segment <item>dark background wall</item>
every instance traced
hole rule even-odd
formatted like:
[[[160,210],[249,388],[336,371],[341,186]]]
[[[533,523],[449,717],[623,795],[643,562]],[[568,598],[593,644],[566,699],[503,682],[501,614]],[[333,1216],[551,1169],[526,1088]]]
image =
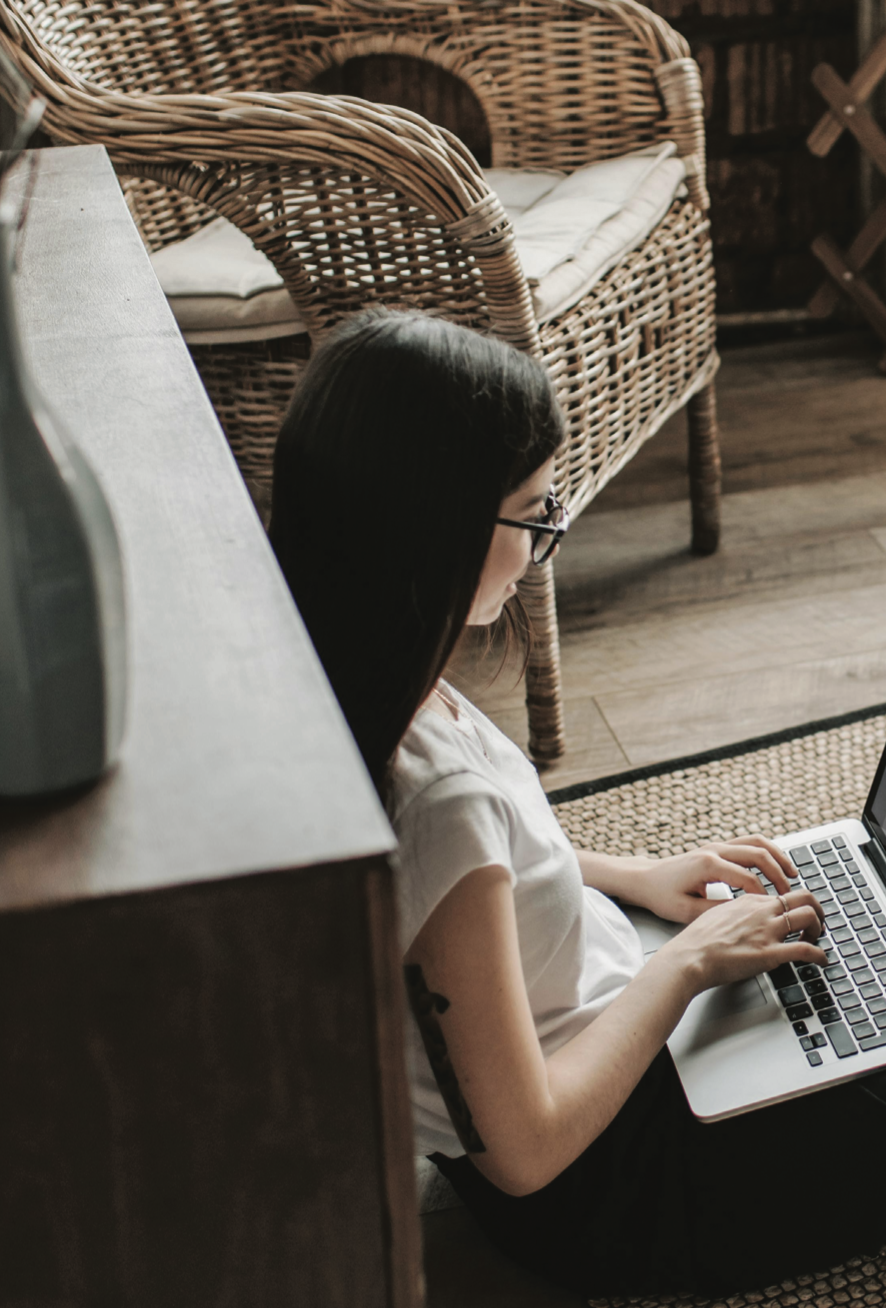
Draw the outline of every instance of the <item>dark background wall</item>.
[[[820,266],[808,250],[811,240],[825,229],[844,245],[858,226],[858,153],[853,141],[842,139],[823,161],[807,150],[804,139],[822,114],[825,104],[809,80],[818,62],[828,61],[847,79],[857,65],[856,4],[849,0],[650,0],[649,6],[685,35],[701,68],[705,92],[713,238],[716,255],[719,312],[728,313],[803,306],[821,279]]]

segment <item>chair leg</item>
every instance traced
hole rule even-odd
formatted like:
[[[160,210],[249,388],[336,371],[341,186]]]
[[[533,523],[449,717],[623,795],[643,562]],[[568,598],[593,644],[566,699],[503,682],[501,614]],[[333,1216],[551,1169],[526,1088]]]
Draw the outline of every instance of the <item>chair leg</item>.
[[[543,765],[561,757],[565,751],[565,745],[558,630],[556,612],[553,567],[550,561],[540,567],[531,567],[520,584],[520,593],[530,619],[532,641],[530,657],[526,672],[526,697],[529,725],[529,753],[536,763]]]
[[[714,382],[699,390],[687,403],[689,440],[689,475],[692,512],[692,552],[701,555],[711,554],[718,549],[720,530],[720,506],[721,468]]]

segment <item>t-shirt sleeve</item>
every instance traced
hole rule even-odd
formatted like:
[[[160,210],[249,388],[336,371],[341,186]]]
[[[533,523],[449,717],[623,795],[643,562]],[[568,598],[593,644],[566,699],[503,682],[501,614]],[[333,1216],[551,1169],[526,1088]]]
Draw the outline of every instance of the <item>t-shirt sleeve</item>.
[[[397,883],[401,917],[400,932],[404,953],[435,908],[462,877],[479,868],[494,865],[505,867],[514,886],[517,879],[512,865],[513,815],[508,800],[485,779],[468,771],[438,778],[413,798],[393,825],[400,844],[397,857]]]

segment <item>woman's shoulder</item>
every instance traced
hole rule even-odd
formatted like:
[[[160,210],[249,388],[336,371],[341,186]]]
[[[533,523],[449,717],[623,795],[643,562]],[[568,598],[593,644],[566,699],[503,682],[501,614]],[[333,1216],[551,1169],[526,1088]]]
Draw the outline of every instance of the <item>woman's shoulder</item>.
[[[450,722],[428,709],[421,709],[417,714],[404,736],[393,759],[389,782],[388,797],[389,817],[396,828],[404,819],[431,804],[446,804],[450,806],[461,798],[466,800],[486,797],[497,805],[507,801],[507,789],[484,749],[483,743],[466,712],[463,721]]]
[[[505,867],[516,886],[513,852],[518,816],[512,801],[502,789],[481,752],[474,750],[466,732],[463,739],[456,725],[428,709],[420,712],[402,741],[393,763],[386,797],[389,817],[399,844],[395,861],[400,902],[402,939],[404,952],[438,903],[462,877],[477,869],[492,866]]]

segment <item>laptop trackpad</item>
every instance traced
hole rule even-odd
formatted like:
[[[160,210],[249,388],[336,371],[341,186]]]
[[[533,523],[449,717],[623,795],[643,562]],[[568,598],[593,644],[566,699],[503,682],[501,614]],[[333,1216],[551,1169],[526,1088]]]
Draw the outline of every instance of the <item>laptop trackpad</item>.
[[[746,980],[718,987],[702,993],[691,1002],[678,1028],[685,1041],[685,1049],[703,1048],[719,1039],[780,1016],[780,1010],[756,976]],[[647,959],[683,928],[676,924],[664,922],[647,911],[631,908],[628,914],[638,932]]]
[[[682,1024],[688,1037],[684,1050],[700,1049],[724,1037],[747,1029],[778,1014],[778,1007],[772,1005],[769,997],[756,976],[743,981],[717,987],[698,996],[690,1005]]]
[[[758,1008],[765,1007],[769,1002],[756,976],[743,981],[717,987],[705,995],[707,1020],[718,1021],[728,1019]]]

